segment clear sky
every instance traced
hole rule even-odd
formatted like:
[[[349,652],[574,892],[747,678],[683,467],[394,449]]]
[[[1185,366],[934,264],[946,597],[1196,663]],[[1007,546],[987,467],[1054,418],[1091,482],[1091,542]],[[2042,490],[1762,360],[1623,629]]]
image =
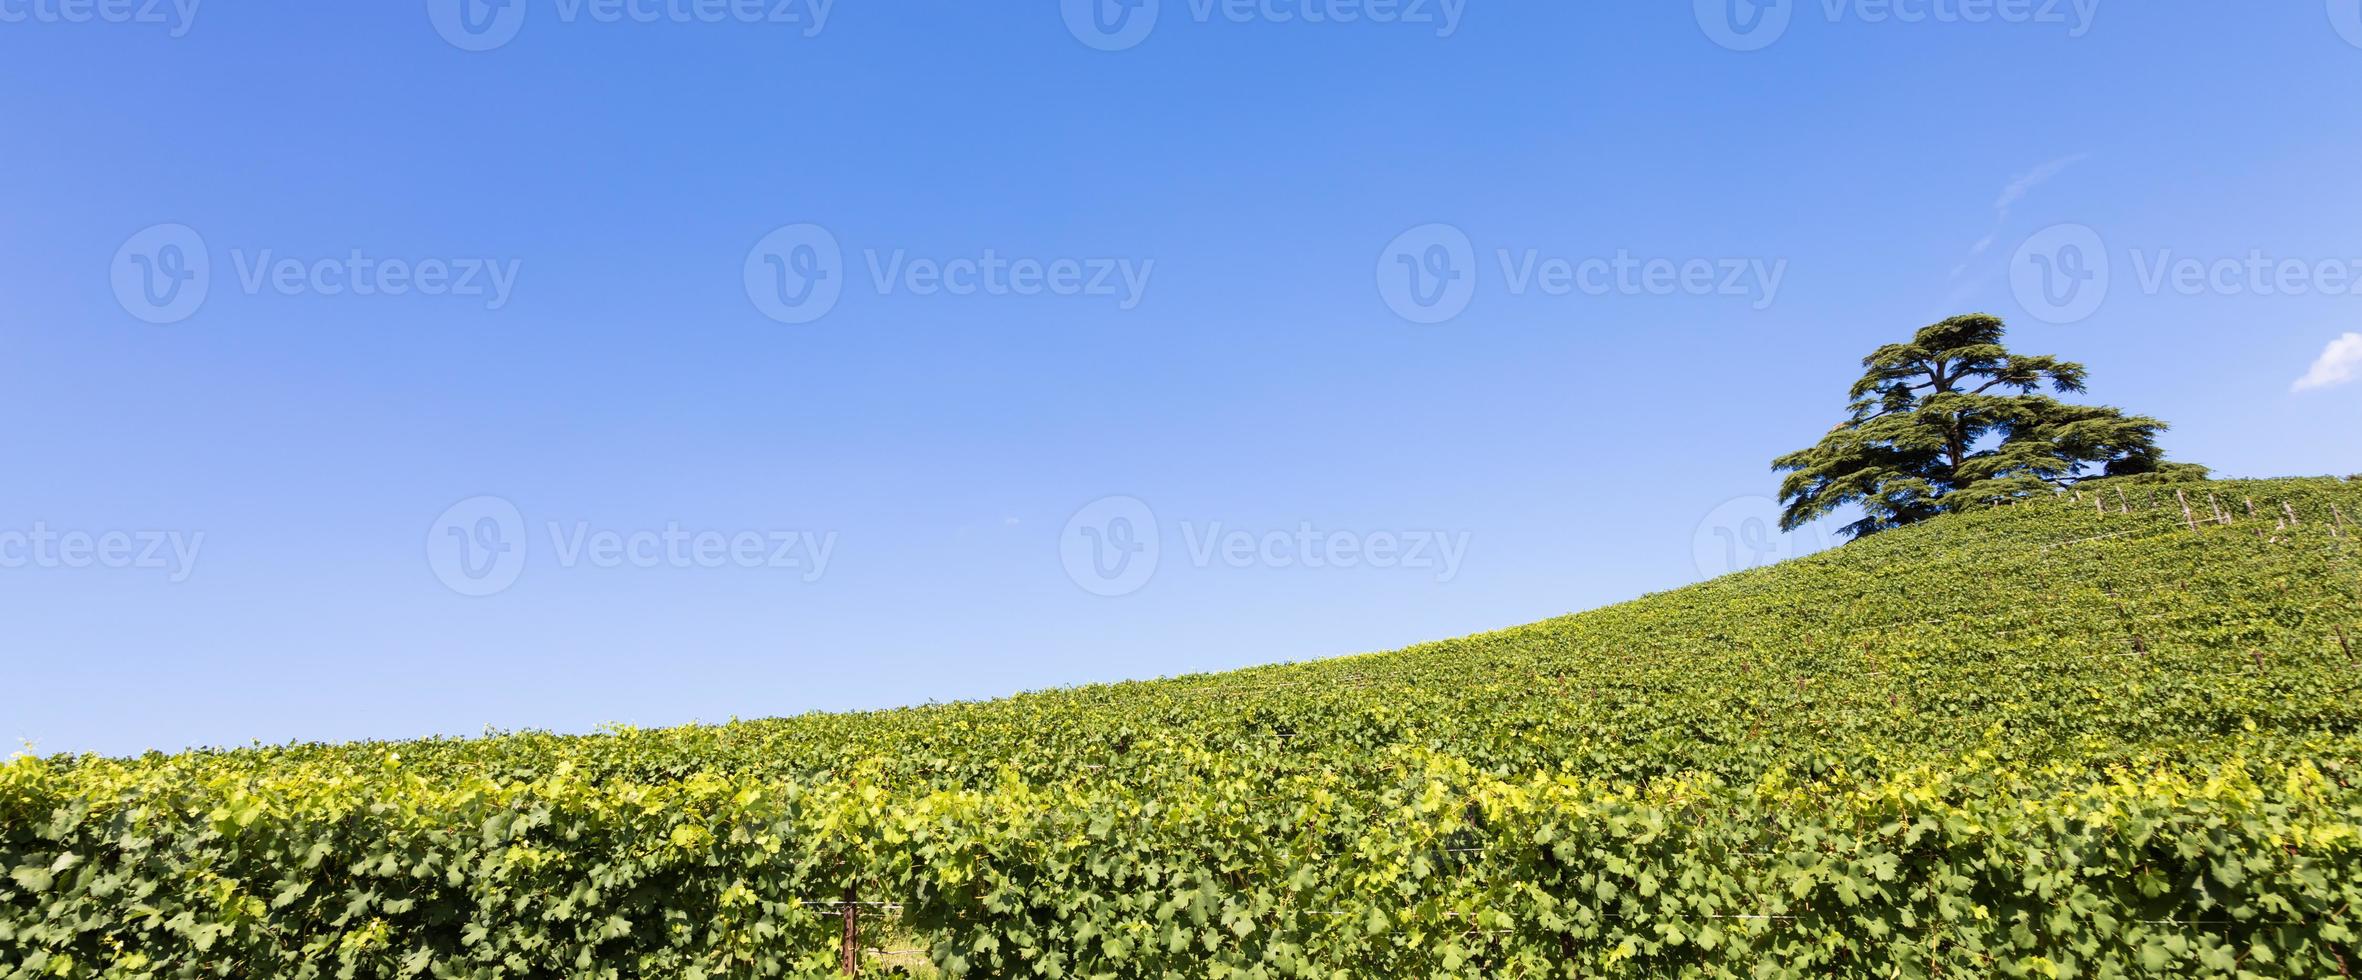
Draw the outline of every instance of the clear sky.
[[[1594,607],[1813,545],[1764,539],[1772,459],[1828,429],[1863,353],[1953,312],[2004,314],[2022,348],[2086,361],[2095,398],[2172,421],[2168,451],[2235,477],[2362,472],[2362,308],[2361,4],[1923,0],[1715,4],[1308,0],[875,4],[856,0],[400,0],[388,3],[0,0],[0,335],[11,369],[0,391],[0,736],[49,753],[681,722],[927,702],[1390,648]]]

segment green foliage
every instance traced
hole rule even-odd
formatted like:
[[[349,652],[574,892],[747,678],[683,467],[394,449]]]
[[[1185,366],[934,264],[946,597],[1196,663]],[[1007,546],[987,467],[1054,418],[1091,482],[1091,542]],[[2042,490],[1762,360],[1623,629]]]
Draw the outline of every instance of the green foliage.
[[[901,908],[864,908],[869,934],[924,945],[943,974],[973,977],[2191,976],[2333,977],[2354,967],[2362,878],[2362,671],[2339,637],[2362,640],[2361,485],[2325,480],[2113,486],[1941,519],[1820,555],[1577,616],[1389,654],[916,709],[675,729],[98,757],[21,758],[0,767],[0,977],[820,977],[834,972],[844,897]]]
[[[1923,521],[1938,514],[1968,511],[2036,497],[2086,478],[2089,470],[2108,477],[2164,473],[2178,479],[2205,479],[2203,467],[2165,462],[2154,441],[2166,424],[2106,407],[2071,405],[2037,393],[2046,384],[2058,393],[2084,392],[2087,373],[2084,365],[2009,351],[2001,344],[2006,328],[1998,317],[1974,313],[1921,328],[1910,343],[1885,345],[1862,361],[1867,371],[1850,389],[1849,417],[1811,448],[1779,457],[1773,467],[1788,474],[1782,485],[1783,529],[1790,531],[1848,505],[1860,505],[1866,516],[1841,530],[1856,537]]]

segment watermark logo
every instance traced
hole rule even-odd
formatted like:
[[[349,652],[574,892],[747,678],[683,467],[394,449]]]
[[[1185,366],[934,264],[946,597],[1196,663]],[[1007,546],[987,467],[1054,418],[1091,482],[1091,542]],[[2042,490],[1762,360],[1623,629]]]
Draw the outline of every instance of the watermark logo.
[[[312,258],[279,255],[274,249],[230,248],[227,253],[236,289],[246,295],[392,297],[409,295],[479,299],[490,312],[505,308],[512,298],[522,265],[520,260],[467,257],[407,259],[375,255],[356,248],[343,255]],[[213,264],[205,239],[186,225],[169,224],[150,227],[132,236],[117,252],[109,270],[114,292],[122,308],[141,320],[160,324],[177,323],[195,314],[211,294]]]
[[[1379,294],[1388,308],[1409,322],[1429,325],[1447,322],[1464,313],[1475,295],[1477,273],[1474,246],[1466,233],[1453,225],[1437,223],[1415,227],[1396,237],[1380,254],[1376,271]]]
[[[527,0],[427,0],[428,16],[435,30],[450,44],[465,51],[476,52],[490,51],[504,46],[514,39],[522,29],[527,13]]]
[[[2130,248],[2113,253],[2099,232],[2082,225],[2056,225],[2037,233],[2019,249],[2011,263],[2012,289],[2021,305],[2040,320],[2061,325],[2080,322],[2097,312],[2110,295],[2130,288],[2145,296],[2202,297],[2362,297],[2362,256],[2304,257],[2251,247],[2242,254],[2193,254],[2173,248]]]
[[[1693,536],[1693,559],[1696,570],[1703,578],[1714,578],[1799,557],[1825,549],[1829,545],[1824,535],[1810,525],[1793,532],[1781,532],[1780,525],[1783,507],[1769,497],[1751,496],[1732,499],[1715,508],[1698,524]]]
[[[2362,48],[2362,0],[2328,0],[2328,13],[2334,28],[2343,39],[2355,47]]]
[[[1735,51],[1757,51],[1776,43],[1787,31],[1793,18],[1795,0],[1695,0],[1694,7],[1697,21],[1708,37],[1720,46]]]
[[[453,591],[469,598],[497,595],[514,585],[524,570],[526,541],[525,521],[519,509],[506,499],[495,496],[479,496],[463,500],[444,511],[428,530],[426,541],[427,561],[436,578]]]
[[[1816,11],[1828,24],[1976,25],[1999,24],[2061,27],[2069,38],[2082,38],[2093,28],[2101,0],[1693,0],[1696,19],[1706,36],[1721,47],[1740,52],[1763,50],[1782,39],[1790,30],[1798,7]]]
[[[1112,300],[1119,310],[1134,311],[1145,299],[1155,271],[1155,260],[1120,257],[1034,257],[1005,255],[988,247],[977,254],[948,257],[916,256],[906,249],[863,248],[861,276],[878,295],[978,297],[1063,297]],[[773,231],[749,250],[741,271],[748,298],[765,316],[783,323],[810,323],[827,315],[841,299],[848,271],[840,241],[821,225],[799,224]]]
[[[1161,558],[1161,534],[1154,512],[1139,498],[1116,495],[1095,501],[1079,510],[1067,523],[1060,537],[1060,557],[1069,578],[1086,591],[1102,597],[1117,597],[1132,594],[1147,586],[1155,574]]]
[[[1160,11],[1160,0],[1062,0],[1062,15],[1071,34],[1087,46],[1103,51],[1123,51],[1140,45],[1154,31]]]
[[[95,531],[51,528],[46,522],[36,522],[29,528],[0,528],[0,569],[92,569],[162,571],[173,585],[185,582],[193,573],[206,535],[202,532],[151,530],[117,530]]]
[[[251,251],[234,247],[229,253],[240,290],[247,295],[392,297],[409,295],[480,300],[486,311],[498,311],[510,304],[522,266],[521,260],[483,257],[432,257],[411,259],[376,256],[355,248],[345,255],[314,258],[282,256],[269,247]]]
[[[1636,255],[1627,248],[1600,255],[1555,255],[1536,248],[1497,248],[1492,253],[1501,293],[1514,297],[1537,295],[1556,298],[1625,296],[1751,299],[1751,308],[1760,312],[1775,303],[1787,271],[1787,260],[1762,257],[1684,258]],[[1489,267],[1480,261],[1468,235],[1451,224],[1432,224],[1416,227],[1395,238],[1380,254],[1376,275],[1378,293],[1386,307],[1412,323],[1435,324],[1449,321],[1466,312]]]
[[[946,258],[913,256],[903,249],[890,250],[865,249],[863,253],[871,285],[881,296],[899,292],[920,296],[1066,297],[1111,299],[1120,311],[1134,311],[1145,299],[1155,269],[1155,260],[1108,256],[1038,258],[1005,256],[988,247],[977,255]]]
[[[843,291],[843,255],[839,241],[827,229],[815,224],[795,224],[775,230],[756,243],[746,256],[743,271],[744,285],[750,301],[767,317],[786,324],[810,323],[827,315],[837,304]]]
[[[795,572],[807,584],[823,577],[835,552],[837,533],[802,530],[718,530],[689,528],[670,520],[660,528],[602,528],[585,521],[543,521],[549,544],[549,560],[563,569],[710,570],[730,569]],[[428,563],[436,578],[457,594],[473,597],[493,596],[512,588],[526,567],[531,541],[529,526],[521,511],[510,501],[493,495],[464,500],[445,511],[429,529],[426,543]]]
[[[585,22],[604,25],[790,25],[807,38],[821,34],[836,0],[554,0],[552,15],[557,23],[571,25]],[[470,52],[490,51],[505,46],[517,36],[527,17],[528,0],[428,0],[428,16],[436,31],[451,45]]]
[[[182,224],[161,224],[137,232],[118,249],[111,266],[111,282],[120,306],[136,318],[155,324],[172,324],[188,319],[202,306],[210,290],[211,264],[205,240],[194,229]]]
[[[0,24],[93,24],[163,26],[172,39],[184,38],[193,28],[202,0],[0,0]]]
[[[2112,265],[2103,238],[2092,228],[2079,224],[2061,224],[2042,229],[2020,246],[2009,263],[2012,290],[2021,307],[2036,318],[2055,325],[2077,324],[2093,315],[2105,301],[2112,285]]]
[[[1430,28],[1438,39],[1456,35],[1468,0],[1175,0],[1184,6],[1187,18],[1196,24],[1343,25],[1368,24]],[[1085,45],[1101,51],[1123,51],[1140,45],[1158,25],[1163,0],[1061,0],[1061,14],[1070,33]]]
[[[1230,526],[1221,521],[1181,520],[1177,524],[1182,557],[1192,569],[1365,569],[1429,572],[1440,585],[1456,579],[1468,550],[1471,533],[1418,529],[1364,531],[1321,527],[1303,520],[1292,528],[1260,530]],[[1069,579],[1089,593],[1105,597],[1128,596],[1147,587],[1167,555],[1160,520],[1144,502],[1135,497],[1118,496],[1099,499],[1080,509],[1068,522],[1060,537],[1060,558]]]

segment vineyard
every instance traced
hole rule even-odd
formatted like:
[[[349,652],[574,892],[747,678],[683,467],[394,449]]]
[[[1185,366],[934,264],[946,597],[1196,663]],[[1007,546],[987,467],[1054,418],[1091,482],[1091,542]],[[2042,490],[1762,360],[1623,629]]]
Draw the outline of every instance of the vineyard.
[[[131,759],[23,757],[0,767],[0,977],[808,977],[899,972],[981,977],[2170,976],[2344,976],[2362,968],[2362,508],[2362,483],[2320,479],[2095,488],[1878,535],[1837,550],[1580,615],[1391,653],[954,705],[662,730],[196,752]]]

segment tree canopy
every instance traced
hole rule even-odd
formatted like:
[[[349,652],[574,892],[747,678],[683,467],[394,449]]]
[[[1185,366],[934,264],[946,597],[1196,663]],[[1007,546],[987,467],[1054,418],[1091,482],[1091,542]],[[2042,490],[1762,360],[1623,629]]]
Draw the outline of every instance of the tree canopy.
[[[2204,467],[2167,462],[2155,441],[2168,424],[2111,407],[2068,404],[2040,392],[2045,386],[2060,395],[2085,391],[2086,367],[2049,356],[2016,354],[2002,345],[2006,324],[1996,316],[1971,313],[1921,328],[1909,342],[1883,346],[1862,361],[1866,373],[1850,388],[1849,416],[1812,447],[1779,457],[1772,466],[1782,473],[1783,530],[1793,530],[1848,505],[1860,505],[1864,517],[1840,529],[1853,538],[1925,520],[1940,514],[1978,509],[2060,489],[2088,479],[2153,474],[2204,478]]]

